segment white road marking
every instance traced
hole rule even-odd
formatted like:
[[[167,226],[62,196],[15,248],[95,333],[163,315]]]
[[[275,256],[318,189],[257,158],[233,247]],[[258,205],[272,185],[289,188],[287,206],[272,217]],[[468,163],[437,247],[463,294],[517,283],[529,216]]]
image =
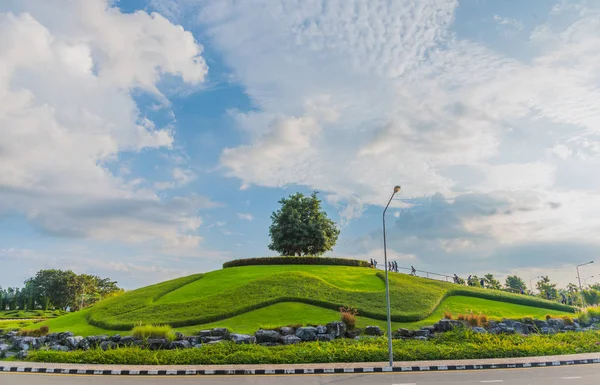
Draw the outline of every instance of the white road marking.
[[[575,376],[573,377],[563,377],[560,379],[566,380],[579,379],[583,378],[579,376]]]
[[[502,383],[505,381],[501,380],[483,380],[479,382],[483,383]]]

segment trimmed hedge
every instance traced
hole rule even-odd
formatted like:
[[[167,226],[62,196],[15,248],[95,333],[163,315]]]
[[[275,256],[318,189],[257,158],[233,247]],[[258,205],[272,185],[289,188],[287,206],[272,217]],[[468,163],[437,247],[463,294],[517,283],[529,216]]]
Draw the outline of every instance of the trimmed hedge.
[[[276,257],[263,257],[233,260],[223,264],[223,268],[257,265],[326,265],[341,266],[364,267],[370,267],[367,261],[352,259],[327,257],[305,256],[280,256]]]

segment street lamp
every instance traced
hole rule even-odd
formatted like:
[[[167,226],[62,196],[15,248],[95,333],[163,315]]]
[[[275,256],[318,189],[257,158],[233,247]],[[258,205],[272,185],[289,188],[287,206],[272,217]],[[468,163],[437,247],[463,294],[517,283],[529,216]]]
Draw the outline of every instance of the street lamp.
[[[395,186],[392,194],[383,212],[383,231],[384,253],[385,280],[386,295],[387,315],[388,341],[389,365],[391,368],[393,365],[393,357],[392,340],[391,321],[390,298],[389,291],[388,268],[387,258],[386,237],[386,232],[385,215],[388,208],[395,194],[399,192],[401,188],[400,186]]]
[[[593,260],[586,263],[581,264],[576,266],[578,280],[581,294],[582,304],[585,308],[585,299],[582,292],[581,277],[580,279],[579,267],[587,265],[594,263],[594,261]]]
[[[541,276],[536,276],[538,277],[531,278],[530,281],[530,289],[533,294],[532,284],[532,281],[535,279],[541,278]]]

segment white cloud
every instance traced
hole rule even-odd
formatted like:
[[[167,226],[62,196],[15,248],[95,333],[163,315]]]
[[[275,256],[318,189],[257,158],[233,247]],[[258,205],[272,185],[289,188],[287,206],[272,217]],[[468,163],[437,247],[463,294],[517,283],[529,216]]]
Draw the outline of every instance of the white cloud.
[[[570,148],[563,144],[556,144],[556,145],[549,149],[549,152],[555,155],[564,160],[568,158],[572,155],[572,151]]]
[[[108,165],[118,161],[120,153],[172,147],[174,139],[170,128],[156,128],[154,123],[141,115],[132,94],[136,89],[150,92],[163,104],[169,102],[157,86],[163,75],[172,75],[191,85],[203,82],[208,69],[201,55],[202,49],[190,33],[159,15],[140,11],[130,14],[122,13],[105,0],[72,1],[8,0],[0,4],[0,134],[0,213],[13,212],[24,214],[32,224],[52,234],[89,237],[106,240],[144,241],[162,239],[168,242],[179,242],[192,236],[189,222],[195,220],[198,210],[214,205],[204,198],[194,197],[161,201],[152,190],[144,187],[144,181],[137,176],[128,180],[111,172]],[[188,183],[192,177],[187,171],[179,170],[172,175],[180,183]]]
[[[248,213],[237,213],[238,218],[242,220],[250,221],[254,220],[254,216],[252,214]]]
[[[504,17],[498,15],[494,15],[493,18],[494,22],[504,26],[509,26],[514,28],[518,30],[522,30],[524,26],[523,27],[523,23],[515,19]]]

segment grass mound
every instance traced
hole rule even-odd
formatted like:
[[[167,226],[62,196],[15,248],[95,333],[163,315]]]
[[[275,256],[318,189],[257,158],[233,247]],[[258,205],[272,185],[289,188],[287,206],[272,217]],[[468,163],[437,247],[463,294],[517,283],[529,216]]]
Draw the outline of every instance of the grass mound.
[[[290,303],[308,305],[318,308],[322,316],[330,317],[329,321],[339,319],[339,306],[350,306],[358,309],[360,317],[383,321],[386,314],[383,274],[377,270],[357,267],[308,265],[272,265],[235,267],[168,281],[129,292],[123,295],[100,302],[85,312],[85,316],[69,315],[74,323],[83,321],[99,329],[128,331],[141,322],[145,324],[162,324],[177,328],[203,325],[234,318],[241,320],[247,317],[252,318],[252,313],[276,304]],[[395,323],[424,321],[433,313],[439,319],[444,310],[440,303],[460,297],[466,297],[470,300],[486,300],[495,303],[479,308],[482,302],[473,302],[471,312],[489,312],[494,309],[502,309],[507,317],[516,311],[519,316],[534,315],[541,308],[544,314],[552,310],[559,312],[574,312],[571,307],[537,298],[492,290],[472,288],[400,274],[392,273],[390,277],[392,319]],[[296,320],[287,320],[281,324],[309,321],[299,312],[290,312],[289,316],[301,316]],[[278,324],[277,317],[263,319],[262,324]],[[46,322],[53,331],[55,323],[64,322],[60,318]],[[235,325],[230,325],[232,330],[237,330]]]

